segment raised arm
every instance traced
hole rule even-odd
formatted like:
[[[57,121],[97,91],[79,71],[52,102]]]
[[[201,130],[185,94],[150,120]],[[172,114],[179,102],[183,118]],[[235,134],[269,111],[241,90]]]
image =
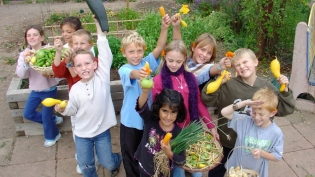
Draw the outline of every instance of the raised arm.
[[[262,100],[250,101],[252,100],[245,100],[234,104],[232,104],[228,106],[223,108],[221,111],[222,116],[223,116],[228,119],[231,120],[233,116],[234,111],[236,110],[242,108],[246,106],[251,106],[258,107],[264,103]],[[233,108],[234,105],[235,109],[235,110]]]
[[[180,19],[181,19],[180,15],[176,14],[171,17],[173,28],[173,40],[182,40],[181,32],[180,23]]]
[[[171,20],[168,14],[166,14],[162,19],[160,35],[158,40],[157,45],[153,51],[152,53],[155,58],[158,58],[163,50],[166,44],[167,40],[168,29],[171,23]]]
[[[142,87],[142,92],[139,97],[138,102],[138,109],[141,110],[147,101],[149,96],[149,94],[151,89],[143,89]]]

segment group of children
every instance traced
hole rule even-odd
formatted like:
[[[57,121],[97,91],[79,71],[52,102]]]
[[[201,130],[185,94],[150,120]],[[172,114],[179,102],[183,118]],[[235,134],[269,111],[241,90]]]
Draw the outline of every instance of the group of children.
[[[85,176],[96,176],[98,163],[112,171],[112,176],[117,175],[121,161],[128,177],[151,176],[155,175],[153,159],[154,154],[162,150],[169,158],[169,165],[171,176],[184,177],[186,172],[181,168],[185,163],[185,152],[173,153],[170,144],[162,141],[167,132],[171,132],[174,139],[182,129],[188,126],[190,122],[202,120],[211,132],[214,138],[221,141],[224,153],[224,157],[221,163],[214,169],[209,171],[209,176],[224,176],[228,167],[225,164],[229,153],[235,146],[247,146],[248,148],[234,150],[229,160],[229,166],[240,166],[258,171],[260,176],[268,176],[268,160],[276,161],[282,159],[283,143],[283,134],[273,121],[273,116],[284,116],[290,114],[294,111],[294,102],[292,91],[287,87],[284,92],[279,92],[270,82],[257,76],[255,71],[259,61],[250,49],[237,49],[233,58],[227,57],[222,58],[217,64],[213,64],[216,54],[216,41],[210,34],[205,33],[200,35],[190,46],[190,57],[187,47],[181,39],[180,28],[180,16],[176,15],[170,17],[167,13],[161,20],[160,35],[156,46],[150,54],[144,57],[144,53],[146,49],[145,40],[136,32],[130,33],[121,40],[121,50],[128,63],[119,68],[119,72],[124,92],[124,98],[121,110],[120,140],[121,154],[112,153],[110,128],[117,123],[110,92],[110,69],[113,58],[106,35],[100,28],[96,18],[97,35],[98,59],[94,57],[91,34],[83,29],[79,19],[72,17],[66,18],[61,25],[63,41],[70,45],[63,45],[61,37],[56,37],[54,43],[56,54],[52,67],[56,77],[66,79],[69,85],[69,100],[66,108],[62,108],[57,104],[54,109],[63,115],[71,116],[71,120],[78,162],[77,171]],[[53,108],[42,106],[42,112],[35,111],[42,100],[48,97],[56,98],[56,79],[41,75],[29,66],[25,59],[31,49],[37,50],[44,46],[44,35],[39,26],[30,26],[25,32],[25,39],[29,47],[23,51],[20,55],[16,72],[21,78],[29,78],[31,93],[25,107],[24,117],[39,123],[43,124],[45,141],[47,147],[54,145],[62,136],[55,125],[63,122],[61,117],[53,115]],[[206,86],[223,70],[233,66],[238,74],[229,80],[225,79],[218,90],[211,94],[206,94]],[[149,76],[144,66],[147,61],[152,71],[156,71],[157,76],[153,77],[154,87],[150,89],[142,88],[139,83],[143,79]],[[219,107],[219,117],[226,117],[218,120],[218,125],[214,124],[206,106]],[[168,29],[172,24],[173,30],[173,40],[167,44],[167,37]],[[289,84],[288,78],[282,75],[279,80],[279,84]],[[68,46],[72,49],[62,56],[61,49]],[[201,171],[190,174],[194,177],[202,176]],[[220,126],[218,133],[216,126]]]

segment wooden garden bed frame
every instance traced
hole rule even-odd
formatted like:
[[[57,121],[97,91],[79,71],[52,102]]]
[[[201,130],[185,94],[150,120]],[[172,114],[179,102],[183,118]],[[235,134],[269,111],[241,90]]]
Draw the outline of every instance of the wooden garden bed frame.
[[[30,121],[24,118],[23,115],[25,105],[31,91],[30,89],[20,89],[21,83],[22,83],[22,79],[15,77],[12,80],[7,92],[6,97],[11,113],[12,117],[14,120],[16,131],[17,136],[39,135],[43,135],[43,129],[41,124]],[[120,79],[115,81],[111,81],[111,94],[114,106],[116,113],[120,111],[122,104],[123,97],[124,97],[122,85]],[[57,86],[57,99],[64,100],[68,100],[68,85]],[[71,122],[69,117],[64,117],[64,122],[57,128],[62,132],[71,131]],[[40,110],[41,106],[37,109]],[[105,106],[107,105],[102,105]],[[101,105],[100,108],[101,110]]]

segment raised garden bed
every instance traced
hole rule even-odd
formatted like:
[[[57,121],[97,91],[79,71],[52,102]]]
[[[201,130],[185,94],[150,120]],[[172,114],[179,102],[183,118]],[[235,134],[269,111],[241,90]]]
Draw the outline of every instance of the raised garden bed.
[[[27,100],[31,91],[30,89],[20,89],[21,87],[22,79],[15,77],[12,80],[7,92],[6,96],[9,107],[11,111],[11,114],[15,124],[16,132],[18,136],[33,135],[43,135],[42,125],[28,120],[23,117],[24,108]],[[115,81],[111,81],[111,94],[114,106],[116,113],[120,111],[122,105],[123,95],[123,91],[120,79]],[[58,88],[57,95],[57,99],[64,100],[68,100],[68,85],[60,85],[56,87]],[[58,127],[61,132],[71,131],[71,123],[69,117],[64,117],[64,123]],[[39,105],[38,110],[42,109]],[[100,109],[102,109],[101,106],[100,104]],[[107,105],[102,105],[105,106]]]

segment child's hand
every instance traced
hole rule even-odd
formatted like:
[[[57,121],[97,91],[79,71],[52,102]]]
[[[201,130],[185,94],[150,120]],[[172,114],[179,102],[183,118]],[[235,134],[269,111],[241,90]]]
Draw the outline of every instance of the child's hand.
[[[172,23],[173,26],[176,27],[180,26],[180,19],[181,19],[180,15],[176,14],[171,17]]]
[[[163,140],[161,140],[160,143],[161,148],[164,152],[166,155],[167,153],[167,155],[172,153],[170,143],[166,144],[165,145]]]
[[[221,64],[219,65],[223,68],[221,69],[226,69],[231,67],[231,58],[229,57],[225,57],[221,59],[219,63]]]
[[[217,140],[220,140],[219,134],[217,133],[217,129],[216,128],[212,128],[211,131],[212,136]]]
[[[229,72],[227,72],[224,77],[221,83],[221,85],[227,82],[231,77],[231,73]]]
[[[60,113],[64,112],[65,108],[60,108],[60,105],[58,104],[56,104],[54,108],[55,110],[56,111]]]
[[[65,63],[68,63],[66,64],[70,63],[71,58],[74,51],[70,48],[68,49],[62,54],[62,59],[63,57],[65,59]]]
[[[171,19],[167,13],[166,15],[162,17],[162,28],[168,28],[171,24],[172,20],[171,22]]]
[[[252,154],[255,159],[259,159],[261,155],[261,150],[257,148],[256,148],[252,150]]]
[[[139,71],[139,80],[141,80],[147,77],[148,77],[148,73],[146,72],[146,68],[145,67],[141,67],[141,69]]]
[[[257,109],[262,107],[260,106],[265,102],[262,100],[254,100],[256,101],[248,100],[244,100],[246,101],[246,105],[247,105],[253,108],[253,109]]]
[[[31,56],[31,52],[30,49],[26,48],[28,49],[25,49],[23,53],[24,59],[24,63],[29,63],[31,59],[30,54]]]
[[[61,52],[63,47],[63,42],[62,44],[61,36],[58,36],[54,37],[54,44],[56,51],[57,52]]]
[[[281,74],[278,80],[277,80],[280,85],[282,84],[286,84],[286,87],[284,91],[288,92],[288,86],[289,82],[288,78],[284,75]]]

